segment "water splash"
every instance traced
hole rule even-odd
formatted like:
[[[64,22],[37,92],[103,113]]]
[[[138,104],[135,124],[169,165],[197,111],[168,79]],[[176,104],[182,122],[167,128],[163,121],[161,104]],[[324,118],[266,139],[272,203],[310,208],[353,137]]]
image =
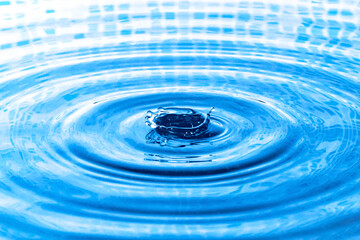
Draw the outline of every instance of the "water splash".
[[[210,123],[210,115],[214,108],[214,106],[207,114],[199,113],[194,110],[186,108],[165,108],[159,107],[156,112],[148,111],[146,118],[146,124],[155,129],[157,133],[165,137],[168,136],[175,137],[181,139],[197,139],[213,136],[217,133],[211,133],[208,131]]]

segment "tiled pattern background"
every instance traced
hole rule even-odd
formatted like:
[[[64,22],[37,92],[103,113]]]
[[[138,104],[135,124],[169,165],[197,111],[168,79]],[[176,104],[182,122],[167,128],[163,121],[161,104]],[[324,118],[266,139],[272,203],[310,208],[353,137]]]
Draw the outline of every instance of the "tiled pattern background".
[[[6,1],[0,0],[0,50],[16,48],[11,54],[15,54],[22,47],[32,47],[26,50],[34,53],[61,48],[62,50],[93,46],[114,45],[125,42],[130,42],[134,45],[138,42],[159,42],[171,39],[186,39],[190,40],[199,39],[207,41],[222,41],[245,42],[294,47],[309,47],[314,46],[318,51],[324,49],[329,51],[337,49],[345,50],[350,47],[357,50],[360,48],[360,2],[347,0],[339,1],[332,0],[324,1],[312,1],[308,0],[286,1],[194,1],[118,1],[108,0],[104,1],[94,0],[85,1],[43,0],[22,1],[18,0]]]

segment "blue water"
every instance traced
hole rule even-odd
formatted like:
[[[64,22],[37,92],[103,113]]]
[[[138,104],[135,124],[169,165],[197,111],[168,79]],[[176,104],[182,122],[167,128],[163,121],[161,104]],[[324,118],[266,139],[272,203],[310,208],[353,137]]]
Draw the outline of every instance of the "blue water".
[[[31,1],[0,0],[0,239],[173,239],[360,239],[360,29],[360,4],[353,0],[306,1],[196,1],[67,1],[53,0]],[[156,113],[159,107],[184,114],[185,109],[192,109],[197,116],[187,120],[181,115],[156,120],[166,131],[146,123],[148,111]],[[188,128],[199,132],[187,133],[181,129],[167,129],[175,126]],[[204,127],[197,127],[204,120]]]

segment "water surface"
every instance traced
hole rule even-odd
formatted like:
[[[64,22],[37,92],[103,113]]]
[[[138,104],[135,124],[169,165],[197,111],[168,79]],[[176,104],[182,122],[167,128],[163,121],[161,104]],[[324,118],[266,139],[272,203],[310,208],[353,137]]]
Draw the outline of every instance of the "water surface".
[[[360,5],[354,1],[205,1],[85,1],[65,2],[58,0],[41,1],[0,1],[0,239],[286,239],[356,239],[360,237],[360,98],[359,64],[360,37],[359,33]],[[174,109],[189,109],[206,114],[213,107],[204,135],[188,135],[180,131],[170,134],[160,132],[145,123],[148,110],[156,112],[159,107]]]

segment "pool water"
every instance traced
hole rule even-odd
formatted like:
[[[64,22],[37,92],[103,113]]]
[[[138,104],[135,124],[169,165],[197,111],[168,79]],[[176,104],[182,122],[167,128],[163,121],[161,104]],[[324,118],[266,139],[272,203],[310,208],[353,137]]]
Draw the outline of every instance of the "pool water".
[[[0,0],[0,239],[180,239],[360,239],[360,40],[360,3],[351,0],[299,1],[262,0],[256,1],[208,1],[192,0],[124,1]],[[155,114],[161,106],[169,115],[155,121],[162,129],[147,122],[148,110]]]

